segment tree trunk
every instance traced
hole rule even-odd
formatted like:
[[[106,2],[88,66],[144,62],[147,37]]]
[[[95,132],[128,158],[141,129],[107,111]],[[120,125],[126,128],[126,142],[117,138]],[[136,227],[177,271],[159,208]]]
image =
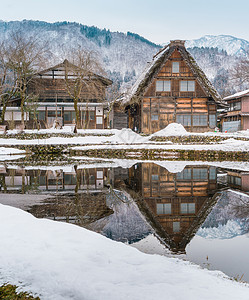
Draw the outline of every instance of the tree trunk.
[[[78,106],[77,107],[78,102],[75,98],[74,101],[74,108],[76,116],[76,127],[78,128],[82,127],[80,125],[80,115],[79,111]]]
[[[3,125],[5,118],[5,114],[7,106],[7,103],[4,103],[2,107],[1,124],[2,123]]]

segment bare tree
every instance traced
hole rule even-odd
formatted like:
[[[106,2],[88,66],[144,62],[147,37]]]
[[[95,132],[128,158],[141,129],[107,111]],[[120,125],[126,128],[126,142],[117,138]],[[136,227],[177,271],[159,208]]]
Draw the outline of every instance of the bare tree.
[[[249,83],[249,58],[243,58],[236,64],[234,70],[233,70],[231,78],[236,81],[236,82],[240,87],[240,88],[244,86],[242,85],[248,85]],[[249,54],[248,55],[249,57]]]
[[[46,57],[48,53],[48,48],[47,43],[41,43],[37,38],[33,36],[29,36],[20,31],[16,32],[13,32],[8,39],[8,68],[15,74],[16,90],[18,93],[20,98],[21,116],[21,122],[24,127],[24,108],[25,102],[27,98],[27,88],[29,83],[33,78],[34,74],[35,74],[45,65]]]
[[[72,48],[70,52],[69,58],[71,62],[65,61],[65,83],[67,91],[69,95],[73,100],[76,117],[76,124],[79,129],[81,127],[80,120],[80,115],[78,107],[79,102],[83,102],[87,103],[92,99],[97,100],[102,100],[103,96],[103,85],[101,81],[105,79],[102,76],[104,73],[103,69],[95,53],[86,51],[80,47]],[[84,121],[83,127],[89,127],[85,118]]]
[[[3,124],[5,115],[6,109],[10,99],[15,95],[16,91],[16,82],[14,74],[9,68],[8,59],[9,52],[8,45],[6,45],[3,41],[0,45],[0,107],[2,108],[1,115],[1,124],[2,122]]]
[[[24,110],[24,111],[29,113],[30,117],[31,115],[34,121],[34,124],[39,131],[40,128],[40,124],[38,118],[38,113],[39,115],[38,109],[39,105],[38,100],[39,102],[39,97],[40,96],[36,95],[29,94],[29,95],[26,100],[26,104]]]
[[[109,127],[110,125],[110,115],[113,109],[115,104],[119,102],[117,101],[121,98],[122,94],[120,93],[119,84],[116,82],[112,84],[107,90],[108,109],[107,116],[107,123]]]

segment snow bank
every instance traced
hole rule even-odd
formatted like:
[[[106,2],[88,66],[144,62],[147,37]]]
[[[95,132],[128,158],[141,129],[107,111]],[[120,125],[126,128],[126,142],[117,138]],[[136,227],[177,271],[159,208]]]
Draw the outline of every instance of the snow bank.
[[[161,166],[161,167],[165,168],[171,173],[177,173],[182,172],[187,165],[188,165],[188,161],[155,161],[156,164]]]
[[[0,147],[0,155],[5,155],[18,154],[22,154],[26,152],[24,150],[20,150],[15,148],[10,148]]]
[[[151,137],[154,136],[175,136],[184,135],[188,134],[188,133],[182,125],[177,123],[171,123],[163,129],[159,131],[158,131],[151,135]]]
[[[148,141],[148,137],[143,137],[132,130],[130,129],[124,128],[118,132],[113,136],[109,138],[109,141],[112,142],[129,144],[134,143],[141,143],[146,142]]]
[[[224,278],[221,272],[204,270],[185,261],[161,256],[144,254],[135,249],[124,244],[112,241],[98,234],[72,224],[63,223],[42,219],[37,219],[27,213],[16,208],[0,205],[0,220],[1,234],[0,253],[1,269],[0,284],[8,281],[13,284],[22,285],[24,289],[41,295],[41,299],[54,299],[58,300],[65,299],[97,299],[119,300],[126,299],[142,300],[160,299],[162,295],[169,300],[182,299],[190,300],[209,299],[223,300],[236,299],[248,299],[249,290],[247,286]]]

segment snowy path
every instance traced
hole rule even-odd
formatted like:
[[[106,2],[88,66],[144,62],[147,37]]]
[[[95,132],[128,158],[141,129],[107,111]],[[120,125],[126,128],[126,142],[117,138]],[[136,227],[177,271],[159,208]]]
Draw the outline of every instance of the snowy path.
[[[1,232],[0,255],[0,283],[8,281],[15,284],[24,286],[26,290],[32,291],[41,295],[41,299],[52,300],[72,299],[77,300],[85,299],[90,300],[104,299],[113,300],[132,299],[155,300],[159,299],[178,300],[183,299],[190,300],[201,299],[232,300],[236,299],[249,300],[249,286],[225,278],[221,272],[204,270],[197,266],[181,260],[155,255],[148,255],[124,244],[112,241],[98,234],[71,224],[61,223],[43,219],[37,219],[25,212],[9,206],[0,205],[0,220]]]

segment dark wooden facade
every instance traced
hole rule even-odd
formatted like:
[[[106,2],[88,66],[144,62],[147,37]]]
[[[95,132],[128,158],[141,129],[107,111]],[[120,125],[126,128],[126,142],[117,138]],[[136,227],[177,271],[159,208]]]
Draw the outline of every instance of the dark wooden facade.
[[[106,88],[113,83],[111,80],[93,73],[81,71],[78,67],[65,60],[64,62],[55,66],[38,73],[30,80],[27,90],[28,95],[38,95],[38,119],[41,127],[46,128],[52,127],[55,120],[61,125],[70,125],[76,123],[76,117],[72,95],[76,93],[78,97],[78,106],[81,127],[92,129],[102,129],[108,126],[106,117],[108,108],[106,96]],[[20,110],[16,107],[8,107],[5,117],[6,121],[11,121],[20,122]],[[32,113],[27,113],[25,117],[26,119],[26,127],[32,128],[34,122],[32,117]],[[76,85],[77,78],[80,78],[80,87]]]
[[[249,90],[245,90],[245,91],[240,92],[230,96],[226,97],[223,99],[227,104],[228,106],[225,113],[224,113],[220,116],[221,122],[222,131],[225,132],[235,132],[241,130],[245,130],[249,129]]]
[[[128,126],[128,116],[120,106],[117,102],[116,104],[114,104],[112,113],[111,118],[111,126],[109,127],[113,128],[121,130],[121,129],[129,127]]]
[[[202,132],[213,130],[216,126],[216,119],[217,107],[221,105],[220,97],[197,64],[184,47],[184,41],[172,41],[169,45],[155,56],[152,62],[144,73],[143,79],[136,83],[135,92],[131,95],[127,104],[129,115],[129,127],[144,133],[153,133],[164,128],[169,124],[174,122],[182,124],[188,131]]]

